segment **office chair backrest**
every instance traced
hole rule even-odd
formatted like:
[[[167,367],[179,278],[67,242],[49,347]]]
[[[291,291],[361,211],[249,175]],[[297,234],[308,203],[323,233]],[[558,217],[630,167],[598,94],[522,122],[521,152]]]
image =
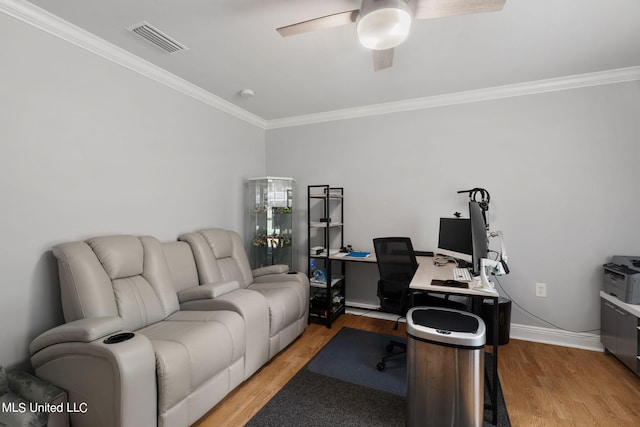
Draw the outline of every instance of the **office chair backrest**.
[[[411,280],[418,266],[412,244],[410,238],[404,237],[387,237],[373,239],[380,279],[378,285],[378,296],[383,310],[396,313],[403,314],[406,309],[406,294]]]
[[[373,241],[381,280],[400,281],[409,283],[411,280],[418,266],[410,238],[406,237],[388,237],[384,238],[377,238]]]

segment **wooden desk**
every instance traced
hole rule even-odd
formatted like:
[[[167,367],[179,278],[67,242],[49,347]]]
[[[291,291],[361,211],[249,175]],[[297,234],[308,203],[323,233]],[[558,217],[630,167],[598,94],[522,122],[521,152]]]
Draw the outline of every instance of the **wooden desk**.
[[[479,308],[481,303],[485,298],[489,298],[493,299],[493,339],[492,364],[493,370],[492,381],[488,382],[492,413],[492,424],[497,425],[497,413],[498,407],[497,402],[498,380],[498,352],[499,330],[499,296],[497,292],[475,287],[479,284],[476,282],[471,282],[469,288],[433,285],[431,281],[438,280],[449,280],[453,278],[453,264],[448,264],[444,266],[435,266],[432,257],[417,257],[419,266],[410,284],[409,288],[413,290],[426,291],[432,293],[438,293],[450,295],[457,295],[475,298],[480,300]],[[485,371],[485,379],[489,379]]]
[[[479,282],[470,282],[469,288],[444,286],[438,285],[432,285],[432,280],[441,280],[443,281],[453,279],[453,274],[454,264],[449,263],[444,266],[436,266],[433,262],[433,257],[417,257],[418,264],[418,268],[410,284],[410,289],[453,294],[478,297],[497,298],[497,292],[481,288]]]

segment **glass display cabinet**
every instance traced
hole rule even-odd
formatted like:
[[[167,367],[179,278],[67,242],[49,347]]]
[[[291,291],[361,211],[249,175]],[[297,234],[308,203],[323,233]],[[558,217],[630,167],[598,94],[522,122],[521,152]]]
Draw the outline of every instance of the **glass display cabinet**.
[[[283,264],[288,265],[290,271],[294,271],[295,252],[293,231],[294,227],[293,202],[295,187],[295,180],[291,178],[264,177],[249,179],[247,187],[247,223],[246,242],[250,265],[253,269],[269,265]]]

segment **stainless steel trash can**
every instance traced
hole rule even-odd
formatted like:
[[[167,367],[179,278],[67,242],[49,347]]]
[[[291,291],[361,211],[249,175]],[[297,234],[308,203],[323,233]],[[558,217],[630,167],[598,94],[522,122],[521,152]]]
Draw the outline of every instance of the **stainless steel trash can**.
[[[481,426],[483,422],[484,400],[484,362],[485,324],[480,317],[470,313],[452,309],[433,307],[413,307],[407,314],[407,371],[408,377],[407,400],[407,423],[408,427],[429,426]]]

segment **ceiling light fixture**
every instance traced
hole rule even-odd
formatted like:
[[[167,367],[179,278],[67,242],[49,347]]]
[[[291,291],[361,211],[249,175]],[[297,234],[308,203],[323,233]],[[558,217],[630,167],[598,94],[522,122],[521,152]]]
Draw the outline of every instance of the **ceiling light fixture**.
[[[383,50],[393,48],[402,43],[407,37],[409,33],[412,17],[411,8],[406,0],[363,0],[357,22],[357,31],[360,42],[364,47],[374,50]]]

